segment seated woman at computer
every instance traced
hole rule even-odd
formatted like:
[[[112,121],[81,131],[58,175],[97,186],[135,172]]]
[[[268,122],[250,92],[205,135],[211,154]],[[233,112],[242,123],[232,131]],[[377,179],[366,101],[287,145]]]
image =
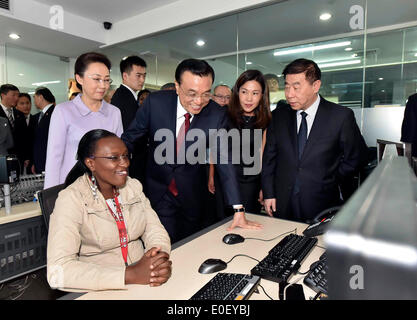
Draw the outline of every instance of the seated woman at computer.
[[[60,192],[50,218],[47,253],[47,278],[51,287],[69,291],[78,290],[91,290],[124,289],[126,284],[148,284],[152,286],[158,286],[166,282],[171,275],[170,242],[168,234],[142,191],[142,186],[138,180],[128,177],[129,158],[127,149],[123,141],[114,134],[106,130],[96,129],[86,133],[80,141],[77,153],[77,162],[66,178],[66,188]]]

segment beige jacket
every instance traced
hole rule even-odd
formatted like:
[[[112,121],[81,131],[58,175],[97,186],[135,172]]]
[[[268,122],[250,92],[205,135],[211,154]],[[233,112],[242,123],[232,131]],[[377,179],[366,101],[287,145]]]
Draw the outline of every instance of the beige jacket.
[[[90,290],[125,289],[125,266],[121,251],[117,225],[107,206],[104,198],[101,193],[97,191],[97,199],[94,199],[91,188],[91,182],[86,174],[75,181],[75,182],[59,193],[54,210],[50,218],[47,252],[47,278],[51,287],[67,291]],[[142,186],[138,180],[128,178],[126,185],[119,190],[122,210],[128,234],[128,265],[136,262],[143,256],[144,252],[153,247],[161,247],[161,250],[170,253],[170,240],[168,234],[160,222],[158,217],[142,191]],[[144,249],[140,239],[142,239],[146,249]]]

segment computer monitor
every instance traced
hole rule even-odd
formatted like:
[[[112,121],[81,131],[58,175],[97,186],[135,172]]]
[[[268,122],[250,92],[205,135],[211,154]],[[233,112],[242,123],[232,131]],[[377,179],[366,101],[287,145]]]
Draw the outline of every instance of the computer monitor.
[[[325,236],[328,259],[328,293],[330,299],[417,299],[417,225],[416,190],[417,180],[410,167],[407,158],[395,156],[383,159],[373,172],[338,213],[332,222]]]

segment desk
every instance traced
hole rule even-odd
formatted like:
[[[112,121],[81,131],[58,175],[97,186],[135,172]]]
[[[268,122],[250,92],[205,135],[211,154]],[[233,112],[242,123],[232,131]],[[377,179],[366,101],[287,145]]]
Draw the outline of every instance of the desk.
[[[242,243],[231,245],[224,244],[221,239],[228,233],[227,228],[230,224],[231,216],[220,222],[197,233],[173,245],[171,256],[172,263],[172,277],[162,286],[153,288],[145,285],[127,285],[127,290],[113,290],[89,292],[84,294],[72,293],[65,296],[60,299],[96,300],[187,300],[217,274],[201,274],[197,272],[201,263],[209,258],[218,258],[228,262],[235,254],[245,254],[260,260],[266,256],[269,250],[279,242],[283,237],[267,242],[255,240],[246,240]],[[263,216],[247,214],[247,218],[262,223],[264,227],[262,231],[254,230],[234,229],[232,233],[238,233],[245,237],[250,237],[266,239],[271,239],[282,233],[288,232],[297,228],[297,234],[301,234],[307,225],[300,223]],[[229,263],[227,268],[220,272],[239,273],[249,274],[251,269],[258,263],[254,260],[246,257],[237,257]],[[325,250],[316,246],[305,259],[299,271],[303,272],[307,271],[310,265],[320,257]],[[266,291],[274,300],[278,299],[278,284],[261,278],[260,283]],[[261,289],[259,294],[253,293],[250,300],[269,300]],[[315,292],[303,285],[306,298],[315,297]],[[294,275],[289,279],[290,283],[302,276]],[[320,236],[317,246],[324,246],[323,241]],[[303,284],[303,277],[297,283]]]
[[[4,207],[0,209],[0,224],[3,224],[39,216],[41,215],[41,210],[38,202],[27,202],[11,206],[11,214],[7,215]]]

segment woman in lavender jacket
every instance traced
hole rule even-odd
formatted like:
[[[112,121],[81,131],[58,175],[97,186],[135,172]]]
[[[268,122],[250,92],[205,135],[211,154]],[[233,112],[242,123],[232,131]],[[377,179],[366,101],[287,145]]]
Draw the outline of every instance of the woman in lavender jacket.
[[[123,131],[120,109],[104,101],[103,99],[111,84],[110,73],[111,63],[107,57],[99,53],[90,52],[84,54],[77,58],[75,65],[75,77],[78,87],[83,92],[71,101],[65,102],[56,106],[51,118],[48,140],[45,174],[45,183],[44,188],[48,188],[60,184],[64,183],[66,176],[76,162],[76,154],[78,145],[81,138],[86,132],[95,129],[104,129],[112,132],[120,137]]]

